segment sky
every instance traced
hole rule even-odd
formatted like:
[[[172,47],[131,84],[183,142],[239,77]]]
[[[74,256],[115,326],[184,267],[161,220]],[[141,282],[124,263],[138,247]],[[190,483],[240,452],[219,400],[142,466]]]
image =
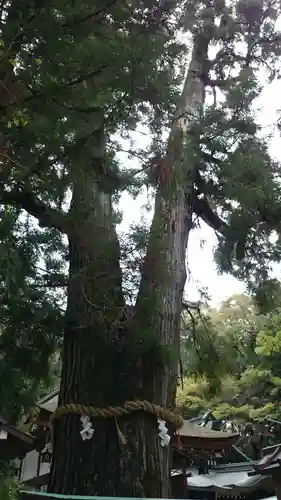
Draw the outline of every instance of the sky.
[[[187,251],[187,259],[189,271],[188,278],[185,289],[185,295],[190,300],[196,301],[200,299],[198,287],[206,287],[206,288],[211,299],[210,304],[214,307],[216,307],[229,296],[245,292],[244,282],[240,282],[228,274],[218,275],[213,259],[213,249],[216,244],[216,237],[214,231],[202,221],[201,228],[192,231]],[[256,103],[258,122],[262,128],[262,136],[271,136],[268,140],[270,154],[276,159],[281,160],[281,139],[280,134],[276,127],[278,107],[281,106],[281,79],[269,84],[265,82],[264,86],[264,90]],[[152,218],[152,212],[147,213],[143,207],[147,202],[147,196],[143,192],[135,201],[126,193],[121,197],[120,208],[123,212],[123,221],[119,227],[119,231],[124,232],[128,231],[129,225],[140,221],[142,216],[149,220]],[[141,136],[136,136],[136,142],[138,147],[145,146],[145,139]],[[278,267],[275,272],[276,277],[281,278]],[[265,81],[265,76],[261,73],[261,79]],[[201,242],[202,240],[206,241],[202,247]]]

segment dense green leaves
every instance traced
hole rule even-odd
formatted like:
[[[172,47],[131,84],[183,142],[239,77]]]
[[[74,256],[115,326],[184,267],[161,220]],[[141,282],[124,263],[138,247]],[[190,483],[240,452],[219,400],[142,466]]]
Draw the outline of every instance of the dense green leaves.
[[[2,500],[17,500],[19,494],[20,484],[15,480],[14,475],[14,470],[13,466],[2,461],[0,461],[0,494]]]
[[[249,296],[241,295],[231,297],[222,304],[219,309],[202,312],[201,320],[197,317],[197,323],[193,332],[190,324],[183,323],[183,333],[185,337],[182,346],[185,373],[188,378],[184,383],[184,387],[179,393],[179,402],[185,407],[187,412],[195,413],[201,409],[212,407],[219,418],[234,418],[241,421],[249,419],[262,421],[267,417],[280,418],[281,375],[280,366],[281,359],[280,310],[278,306],[280,295],[276,297],[276,302],[272,304],[272,309],[266,314],[260,314],[253,300]],[[214,359],[214,351],[219,361],[212,365],[212,372],[210,372],[210,359]],[[210,381],[216,389],[215,396],[210,393]],[[202,337],[202,321],[208,328]],[[205,352],[209,352],[209,356],[204,356]]]
[[[63,265],[61,257],[54,260],[54,252],[63,249],[60,239],[52,235],[50,231],[39,232],[27,217],[19,216],[18,210],[6,209],[2,216],[2,222],[0,228],[1,235],[0,284],[1,305],[0,320],[0,347],[1,355],[0,378],[10,382],[2,385],[1,396],[1,411],[7,417],[16,422],[22,414],[23,407],[33,403],[35,397],[41,389],[41,380],[47,381],[49,374],[49,364],[61,338],[63,329],[62,311],[59,306],[63,307],[63,297],[58,293],[53,293],[53,287],[60,286],[65,277],[59,264]],[[52,258],[50,263],[50,254]]]

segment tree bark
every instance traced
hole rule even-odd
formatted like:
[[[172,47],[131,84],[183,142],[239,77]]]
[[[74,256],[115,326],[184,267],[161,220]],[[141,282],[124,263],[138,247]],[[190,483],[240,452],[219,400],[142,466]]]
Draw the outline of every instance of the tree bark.
[[[63,369],[59,403],[78,403],[103,407],[111,405],[122,405],[125,401],[145,397],[145,391],[142,387],[138,348],[134,353],[134,339],[127,340],[128,331],[125,326],[126,314],[121,289],[121,275],[119,265],[119,250],[113,222],[110,196],[100,193],[93,179],[80,173],[76,180],[69,220],[74,222],[69,234],[69,258],[70,262],[67,312],[63,354]],[[80,420],[78,416],[70,415],[59,420],[55,427],[54,451],[49,490],[54,493],[120,496],[162,496],[162,486],[159,468],[160,445],[155,418],[149,415],[135,415],[123,421],[91,419],[95,433],[91,440],[83,442],[80,435]],[[126,445],[120,442],[118,431],[119,424],[126,439]]]
[[[155,202],[155,212],[137,300],[133,316],[128,318],[122,294],[119,248],[113,221],[110,196],[101,192],[91,171],[86,174],[79,172],[75,179],[69,220],[74,221],[69,231],[69,258],[70,262],[67,310],[63,352],[63,368],[59,404],[74,403],[104,407],[124,404],[126,400],[143,399],[165,406],[174,405],[177,380],[179,341],[179,329],[183,291],[186,277],[185,262],[188,237],[192,222],[192,198],[194,167],[192,159],[188,165],[187,158],[193,158],[192,126],[202,111],[204,92],[202,70],[208,47],[208,40],[200,36],[195,40],[192,58],[185,84],[181,104],[171,131],[165,161],[168,174],[168,182],[161,180]],[[55,420],[54,439],[54,453],[50,476],[49,491],[55,493],[107,496],[154,497],[169,497],[169,448],[162,447],[157,429],[158,425],[155,416],[137,413],[117,421],[92,418],[94,434],[90,440],[82,441],[80,434],[80,418],[71,414]],[[119,427],[124,438],[120,439]]]

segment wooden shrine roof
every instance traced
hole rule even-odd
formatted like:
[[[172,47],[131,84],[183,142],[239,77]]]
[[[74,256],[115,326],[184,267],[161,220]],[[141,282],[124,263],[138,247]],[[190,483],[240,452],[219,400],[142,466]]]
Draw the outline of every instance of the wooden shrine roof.
[[[174,448],[183,454],[187,452],[191,449],[195,450],[218,451],[229,449],[239,440],[239,433],[231,433],[213,430],[206,427],[202,427],[185,419],[183,427],[179,431],[179,438],[174,437]]]
[[[29,451],[33,449],[35,445],[35,439],[31,435],[23,433],[10,424],[0,415],[0,459],[6,460],[10,460],[18,457],[23,456]]]
[[[254,467],[257,472],[262,475],[272,475],[273,473],[280,472],[281,468],[281,445],[277,445],[263,450],[265,454],[262,458]]]
[[[58,407],[58,403],[59,389],[54,390],[54,391],[38,401],[37,406],[41,409],[46,411],[50,413],[53,413],[56,409]]]
[[[187,478],[187,484],[189,489],[193,491],[212,491],[218,494],[225,495],[231,493],[232,496],[239,496],[239,495],[256,491],[261,488],[270,490],[272,486],[270,478],[265,477],[258,474],[250,476],[245,472],[239,472],[217,473],[211,470],[208,474],[191,476]]]
[[[184,420],[184,424],[179,431],[180,437],[185,437],[211,439],[239,439],[239,433],[230,433],[222,431],[218,431],[210,429],[206,427],[202,427],[198,425],[187,420]]]

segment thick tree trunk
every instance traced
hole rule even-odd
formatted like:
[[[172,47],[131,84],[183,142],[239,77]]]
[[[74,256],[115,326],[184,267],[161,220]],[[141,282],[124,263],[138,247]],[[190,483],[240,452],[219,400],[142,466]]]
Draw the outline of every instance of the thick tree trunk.
[[[189,234],[192,226],[194,177],[196,173],[195,151],[193,143],[193,127],[198,124],[202,114],[204,101],[203,65],[206,60],[209,40],[199,36],[195,41],[190,65],[183,91],[182,100],[177,117],[171,130],[165,162],[165,167],[169,173],[165,175],[166,182],[161,182],[156,197],[154,215],[136,307],[136,312],[139,328],[144,328],[144,323],[153,333],[154,337],[162,348],[162,353],[167,352],[166,362],[157,370],[153,372],[152,397],[159,404],[168,406],[175,403],[179,352],[179,337],[183,292],[186,279],[186,252]]]
[[[167,183],[161,182],[156,196],[155,213],[137,301],[133,317],[127,319],[121,291],[121,274],[119,266],[119,249],[113,222],[110,197],[99,191],[93,177],[81,174],[76,178],[71,209],[72,228],[69,232],[69,254],[70,264],[67,311],[63,353],[63,369],[59,404],[74,403],[104,407],[124,404],[126,400],[143,399],[165,406],[173,405],[175,400],[179,343],[179,328],[183,290],[185,282],[185,255],[192,214],[191,206],[194,166],[188,165],[186,157],[192,155],[192,143],[188,133],[203,105],[204,87],[202,80],[202,67],[208,45],[205,39],[197,39],[183,94],[183,100],[171,132],[166,161],[170,177]],[[72,414],[55,420],[54,451],[49,491],[56,493],[109,496],[169,497],[169,448],[162,448],[157,429],[158,425],[155,416],[137,413],[117,421],[92,418],[94,434],[90,440],[83,441],[80,435],[80,418]],[[120,439],[119,426],[126,441]]]
[[[122,405],[125,401],[137,398],[145,399],[149,395],[142,389],[138,347],[134,352],[134,339],[127,340],[128,331],[123,327],[126,314],[121,291],[121,275],[119,267],[119,249],[111,217],[111,208],[109,196],[99,193],[92,179],[80,176],[76,181],[71,210],[74,224],[69,236],[69,255],[70,263],[67,313],[64,340],[62,380],[59,403],[80,403],[104,408],[110,405]],[[135,415],[123,421],[91,419],[95,432],[92,440],[82,441],[80,433],[80,420],[78,416],[69,415],[60,419],[55,426],[54,454],[49,491],[70,494],[83,494],[117,496],[162,496],[163,488],[159,468],[161,448],[155,418],[151,416]],[[117,431],[120,424],[127,444],[122,444]],[[165,491],[169,487],[166,478]]]

